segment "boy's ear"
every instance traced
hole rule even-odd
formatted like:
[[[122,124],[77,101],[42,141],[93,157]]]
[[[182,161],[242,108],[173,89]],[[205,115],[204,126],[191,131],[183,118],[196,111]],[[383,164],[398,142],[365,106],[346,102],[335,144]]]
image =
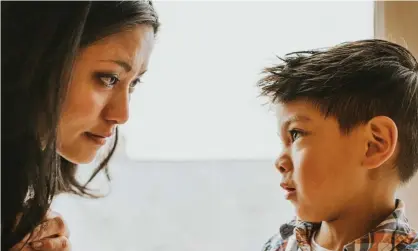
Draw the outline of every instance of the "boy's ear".
[[[378,116],[373,118],[367,123],[366,128],[366,135],[367,139],[366,153],[363,161],[363,165],[369,169],[377,168],[387,161],[394,153],[397,145],[398,135],[398,131],[395,122],[391,119],[385,116]]]

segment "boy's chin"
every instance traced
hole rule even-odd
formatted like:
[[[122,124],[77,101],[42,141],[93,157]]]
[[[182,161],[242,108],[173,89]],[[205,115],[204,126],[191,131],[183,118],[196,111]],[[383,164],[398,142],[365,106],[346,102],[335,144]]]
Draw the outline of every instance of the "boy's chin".
[[[316,223],[320,223],[326,219],[328,218],[326,217],[328,216],[315,213],[312,212],[312,210],[306,210],[306,211],[300,208],[296,208],[296,215],[297,219],[305,222]]]

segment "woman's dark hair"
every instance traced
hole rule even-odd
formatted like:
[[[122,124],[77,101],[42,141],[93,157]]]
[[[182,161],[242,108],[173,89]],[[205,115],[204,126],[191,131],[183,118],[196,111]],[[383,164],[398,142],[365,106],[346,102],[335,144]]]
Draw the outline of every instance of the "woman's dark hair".
[[[158,18],[151,1],[62,2],[2,2],[1,3],[1,23],[2,41],[1,45],[2,101],[2,205],[1,225],[2,249],[8,250],[39,225],[49,208],[54,195],[64,191],[84,196],[95,197],[84,184],[79,183],[75,178],[76,166],[58,155],[56,150],[57,127],[60,116],[60,110],[71,76],[72,67],[79,50],[105,37],[136,25],[143,24],[152,26],[156,35],[159,27]],[[90,180],[101,170],[107,170],[107,164],[115,149],[118,136],[109,154],[94,172]]]

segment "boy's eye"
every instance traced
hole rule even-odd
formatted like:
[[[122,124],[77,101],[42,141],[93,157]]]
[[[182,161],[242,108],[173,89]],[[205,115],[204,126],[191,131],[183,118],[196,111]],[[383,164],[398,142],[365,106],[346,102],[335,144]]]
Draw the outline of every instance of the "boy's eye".
[[[304,132],[303,132],[299,130],[293,129],[289,131],[289,133],[291,137],[292,142],[296,141],[298,138],[304,135]]]
[[[103,75],[99,76],[100,81],[107,87],[111,88],[112,87],[118,82],[119,82],[119,78],[115,75]]]

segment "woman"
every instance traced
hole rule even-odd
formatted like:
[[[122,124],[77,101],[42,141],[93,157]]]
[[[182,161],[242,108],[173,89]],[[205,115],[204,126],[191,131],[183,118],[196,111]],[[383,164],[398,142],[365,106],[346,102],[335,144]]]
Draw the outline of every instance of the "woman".
[[[125,123],[129,115],[128,103],[132,92],[147,68],[159,24],[157,15],[150,1],[125,1],[123,2],[2,2],[2,190],[2,214],[1,225],[3,250],[10,250],[13,246],[30,250],[37,247],[32,241],[38,239],[38,250],[68,250],[55,247],[59,245],[67,246],[63,228],[54,234],[45,234],[52,224],[38,228],[45,233],[36,236],[29,234],[43,222],[55,194],[61,192],[69,192],[85,196],[96,197],[87,190],[86,185],[81,184],[75,179],[76,164],[90,163],[105,144],[112,144],[110,152],[93,174],[90,180],[101,170],[106,170],[106,166],[115,148],[117,141],[117,125]]]

